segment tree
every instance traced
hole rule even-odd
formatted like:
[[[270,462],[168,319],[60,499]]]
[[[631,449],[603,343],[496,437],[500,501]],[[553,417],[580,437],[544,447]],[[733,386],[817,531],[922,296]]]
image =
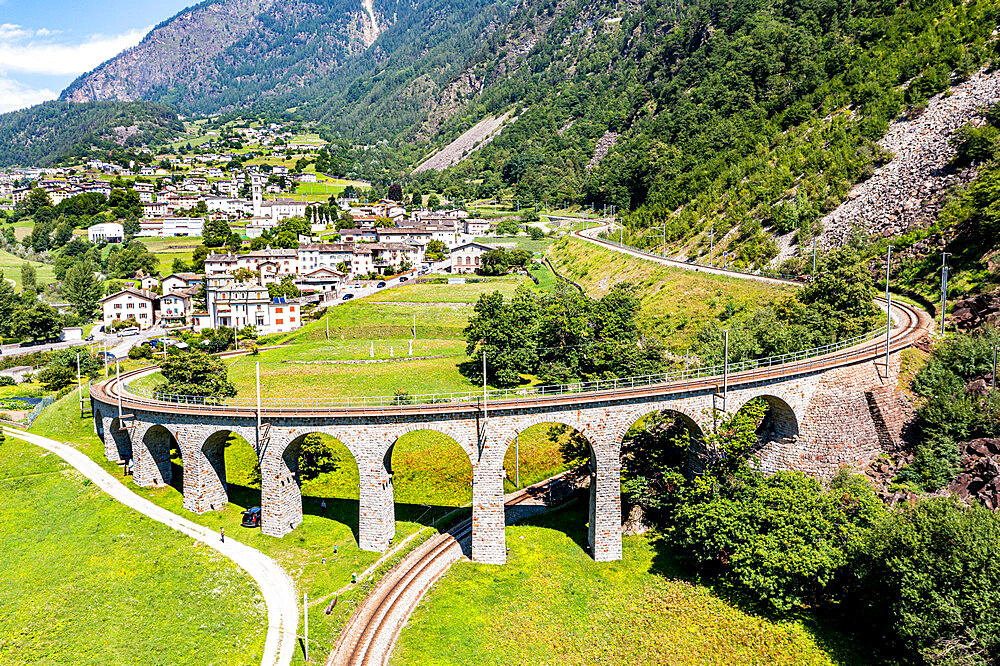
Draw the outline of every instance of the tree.
[[[171,269],[172,273],[183,273],[191,271],[191,266],[189,264],[179,257],[173,259]]]
[[[855,626],[870,633],[873,644],[881,645],[901,663],[968,664],[995,664],[1000,662],[1000,624],[997,620],[994,591],[1000,588],[1000,516],[981,506],[964,507],[949,496],[923,500],[884,515],[870,532],[862,547],[857,548],[849,569],[852,574],[850,608]]]
[[[33,293],[37,293],[39,289],[37,283],[37,274],[35,269],[28,261],[21,264],[21,286],[23,292]]]
[[[432,193],[428,198],[427,207],[431,210],[436,210],[440,208],[441,204],[440,198],[438,194]]]
[[[11,323],[11,332],[13,336],[25,340],[42,340],[58,338],[62,327],[62,319],[56,309],[41,302],[36,302],[29,305],[22,305],[15,310]]]
[[[203,244],[196,247],[193,252],[190,267],[191,271],[198,273],[204,273],[205,269],[205,261],[209,253],[208,248]]]
[[[141,242],[131,241],[127,244],[113,246],[109,254],[106,273],[112,277],[123,278],[129,278],[135,276],[140,269],[146,274],[154,274],[157,264],[157,260]]]
[[[428,260],[435,261],[442,261],[448,253],[447,245],[443,241],[437,240],[430,240],[425,249],[425,256]]]
[[[403,197],[402,188],[399,183],[392,183],[389,187],[387,193],[387,199],[398,202],[402,201]]]
[[[211,248],[221,247],[229,240],[232,235],[232,231],[226,221],[219,219],[209,219],[205,224],[203,230],[203,243],[206,247]]]
[[[537,227],[531,226],[527,230],[531,239],[535,241],[541,240],[545,238],[545,233],[541,229]]]
[[[47,390],[53,391],[57,391],[67,386],[76,381],[76,372],[67,367],[49,365],[38,373],[38,379]]]
[[[300,448],[299,469],[299,477],[301,481],[308,481],[316,478],[321,474],[335,471],[339,466],[339,460],[334,451],[328,444],[323,435],[313,433],[305,436]]]
[[[228,380],[227,367],[222,360],[200,351],[193,351],[189,353],[168,356],[161,365],[161,372],[166,381],[156,389],[162,393],[181,395],[198,396],[230,397],[236,395],[236,387]]]
[[[503,236],[517,236],[521,231],[521,229],[517,222],[512,219],[504,219],[499,222],[496,229],[497,234]]]
[[[267,285],[269,295],[272,299],[280,297],[293,298],[300,296],[301,294],[294,281],[294,276],[288,275],[284,275],[279,283],[271,283]]]
[[[470,367],[475,368],[469,374],[482,380],[480,359],[486,353],[486,369],[488,382],[494,386],[503,387],[514,386],[520,383],[522,373],[530,372],[535,360],[535,330],[539,309],[537,301],[527,288],[521,285],[510,301],[505,301],[500,291],[482,295],[476,305],[464,333],[467,342],[466,353],[471,358]]]
[[[0,271],[0,336],[8,335],[10,332],[10,327],[13,315],[18,307],[18,300],[13,287],[6,279],[2,271]]]
[[[799,293],[799,300],[817,313],[819,321],[832,341],[846,339],[864,334],[877,326],[881,316],[873,301],[876,294],[871,275],[857,251],[849,247],[830,252],[824,259],[818,276]]]
[[[63,284],[63,292],[68,302],[72,304],[78,315],[85,321],[90,320],[97,308],[103,292],[103,283],[95,277],[95,268],[88,259],[75,263],[67,272]]]

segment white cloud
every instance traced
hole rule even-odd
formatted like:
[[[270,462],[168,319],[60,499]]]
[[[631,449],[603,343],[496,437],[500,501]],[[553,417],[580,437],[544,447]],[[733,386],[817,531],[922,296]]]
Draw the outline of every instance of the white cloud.
[[[84,42],[76,44],[58,43],[48,38],[57,33],[44,29],[35,31],[27,30],[21,26],[12,24],[0,24],[0,72],[20,72],[49,75],[75,75],[88,71],[127,48],[135,45],[148,33],[152,26],[112,36],[91,35]]]
[[[17,81],[0,76],[0,113],[26,108],[44,101],[54,99],[58,93],[48,89],[33,89]]]

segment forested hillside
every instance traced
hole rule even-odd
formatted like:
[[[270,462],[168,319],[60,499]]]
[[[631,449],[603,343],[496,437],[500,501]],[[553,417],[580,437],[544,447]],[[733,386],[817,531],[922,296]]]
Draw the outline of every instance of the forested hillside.
[[[877,144],[899,114],[920,115],[928,99],[995,61],[998,2],[915,2],[904,6],[881,2],[840,3],[726,2],[703,2],[693,6],[650,2],[633,11],[589,2],[554,6],[555,19],[513,73],[511,53],[526,47],[514,38],[539,21],[530,9],[502,35],[493,36],[470,68],[489,79],[471,114],[460,114],[444,127],[442,142],[482,116],[514,106],[520,110],[518,122],[460,165],[442,173],[423,176],[427,185],[486,196],[504,192],[529,200],[613,203],[626,212],[627,240],[646,247],[660,244],[662,232],[648,233],[649,226],[667,224],[666,241],[684,256],[708,254],[708,233],[714,226],[717,249],[733,251],[737,263],[762,265],[778,253],[772,234],[797,232],[795,241],[806,242],[820,230],[819,219],[843,200],[853,185],[890,158]],[[595,147],[600,139],[613,145],[604,159],[592,166]]]
[[[17,164],[46,166],[71,156],[86,156],[94,153],[103,154],[121,148],[131,148],[162,141],[173,136],[183,128],[174,111],[163,106],[141,102],[100,102],[81,104],[52,101],[27,109],[0,115],[0,166]]]

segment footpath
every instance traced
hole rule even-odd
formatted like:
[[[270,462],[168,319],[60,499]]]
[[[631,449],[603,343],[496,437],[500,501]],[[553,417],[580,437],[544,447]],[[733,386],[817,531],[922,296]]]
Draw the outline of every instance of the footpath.
[[[248,573],[259,586],[267,607],[268,626],[261,666],[287,666],[291,663],[297,644],[298,600],[293,581],[277,563],[257,550],[228,537],[223,544],[218,533],[175,514],[134,493],[116,478],[79,450],[51,439],[10,428],[4,428],[6,434],[43,448],[59,456],[117,501],[145,515],[209,546],[229,558]]]

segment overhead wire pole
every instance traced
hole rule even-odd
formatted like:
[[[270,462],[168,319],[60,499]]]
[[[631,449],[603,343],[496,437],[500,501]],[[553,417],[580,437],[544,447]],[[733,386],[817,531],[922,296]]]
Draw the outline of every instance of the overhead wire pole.
[[[260,377],[260,362],[256,361],[256,388],[257,434],[256,432],[258,449],[260,445],[261,412],[261,400]]]
[[[82,386],[80,366],[80,356],[79,351],[76,355],[77,376],[78,384],[78,390],[80,406],[81,414],[82,415],[84,411],[84,404],[82,394]]]
[[[887,257],[886,274],[885,291],[887,306],[887,315],[885,351],[885,370],[886,380],[889,376],[890,333],[892,324],[891,313],[891,295],[889,287],[892,245],[887,246]]]
[[[945,332],[945,318],[947,295],[948,267],[946,263],[946,257],[951,255],[952,253],[942,252],[942,294],[941,317],[940,332],[943,336]]]
[[[714,267],[714,225],[711,230],[710,241],[710,266]]]

